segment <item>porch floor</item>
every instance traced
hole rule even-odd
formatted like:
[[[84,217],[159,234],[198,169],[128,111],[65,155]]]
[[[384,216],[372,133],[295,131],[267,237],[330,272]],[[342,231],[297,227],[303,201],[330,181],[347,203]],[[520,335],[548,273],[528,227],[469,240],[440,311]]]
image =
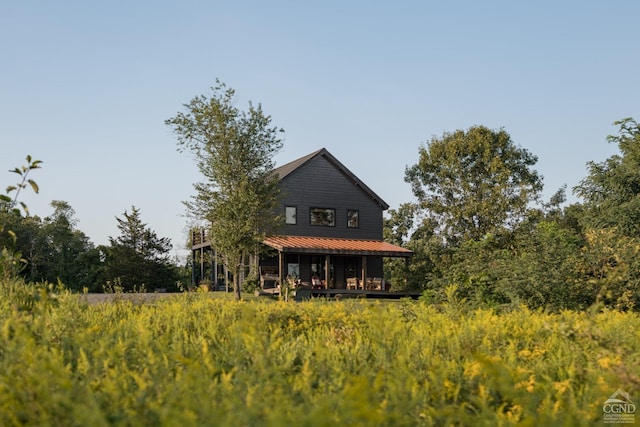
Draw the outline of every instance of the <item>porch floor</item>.
[[[405,298],[418,299],[422,294],[419,292],[393,292],[378,290],[346,289],[296,289],[295,301],[300,301],[314,297],[315,298],[321,297],[328,298],[356,298],[379,299],[398,299]]]

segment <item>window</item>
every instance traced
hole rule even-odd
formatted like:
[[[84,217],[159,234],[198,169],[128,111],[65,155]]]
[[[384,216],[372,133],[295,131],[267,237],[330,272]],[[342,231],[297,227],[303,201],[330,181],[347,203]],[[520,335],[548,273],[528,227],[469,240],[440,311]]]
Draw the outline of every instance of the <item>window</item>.
[[[358,228],[359,226],[359,211],[357,210],[348,210],[347,213],[347,227],[350,228]]]
[[[335,226],[335,209],[321,208],[310,208],[310,224],[316,226]]]
[[[297,224],[297,219],[296,214],[297,210],[295,206],[286,206],[285,208],[285,212],[286,224],[290,224],[294,225]]]

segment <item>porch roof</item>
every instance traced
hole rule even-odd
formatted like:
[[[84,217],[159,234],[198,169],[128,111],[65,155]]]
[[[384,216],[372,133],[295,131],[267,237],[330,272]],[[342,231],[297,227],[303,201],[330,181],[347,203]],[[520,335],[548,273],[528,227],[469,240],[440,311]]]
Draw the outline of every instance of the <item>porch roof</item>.
[[[281,252],[291,253],[341,255],[354,255],[361,256],[365,255],[389,257],[409,257],[413,255],[413,252],[405,248],[382,241],[378,240],[369,240],[338,238],[311,237],[301,236],[279,235],[266,238],[263,243]]]

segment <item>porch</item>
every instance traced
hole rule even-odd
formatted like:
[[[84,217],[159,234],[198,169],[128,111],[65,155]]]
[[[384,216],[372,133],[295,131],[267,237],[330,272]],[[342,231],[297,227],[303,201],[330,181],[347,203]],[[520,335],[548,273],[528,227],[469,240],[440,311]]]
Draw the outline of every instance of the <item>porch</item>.
[[[266,239],[263,244],[277,251],[277,255],[269,257],[261,257],[260,264],[261,271],[269,271],[270,278],[277,277],[280,284],[285,280],[295,281],[297,288],[307,288],[315,291],[322,290],[378,291],[383,292],[388,291],[388,284],[384,282],[383,257],[401,257],[408,260],[413,254],[410,250],[381,241],[352,239],[297,236],[274,236]]]

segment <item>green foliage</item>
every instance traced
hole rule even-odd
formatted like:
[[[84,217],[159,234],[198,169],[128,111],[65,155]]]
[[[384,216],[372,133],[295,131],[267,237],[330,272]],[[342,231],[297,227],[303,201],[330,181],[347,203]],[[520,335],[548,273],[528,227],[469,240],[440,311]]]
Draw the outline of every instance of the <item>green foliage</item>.
[[[52,214],[44,219],[34,233],[34,240],[29,242],[30,248],[30,264],[28,277],[30,281],[46,281],[53,282],[59,279],[70,289],[79,291],[85,287],[91,287],[97,279],[97,272],[100,263],[95,248],[84,233],[76,228],[77,222],[73,208],[65,201],[53,200],[50,205],[54,210]]]
[[[5,194],[0,194],[0,278],[8,279],[15,276],[21,271],[26,261],[22,258],[22,254],[14,249],[17,240],[17,236],[16,232],[10,223],[15,222],[17,218],[21,218],[21,209],[27,217],[29,214],[28,206],[23,202],[19,200],[19,195],[22,190],[29,187],[37,194],[39,191],[39,187],[35,181],[29,178],[29,173],[36,169],[39,169],[42,161],[33,159],[30,155],[26,155],[26,159],[27,164],[9,171],[19,176],[19,181],[14,185],[10,185],[6,187]],[[6,241],[8,236],[9,242]],[[13,192],[13,199],[11,196]]]
[[[0,237],[0,244],[11,248],[12,252],[22,254],[24,268],[20,269],[19,274],[30,282],[38,282],[42,281],[55,282],[59,279],[70,289],[80,291],[85,287],[95,290],[94,284],[98,281],[98,274],[101,267],[99,254],[85,234],[76,228],[77,221],[74,217],[75,213],[68,203],[63,201],[54,201],[50,204],[54,209],[53,214],[43,219],[36,216],[23,217],[15,212],[8,216],[8,227],[15,231],[17,237],[14,244],[9,239]]]
[[[35,182],[27,176],[32,170],[40,168],[41,162],[27,156],[27,165],[10,171],[20,176],[20,181],[15,185],[7,187],[7,194],[0,197],[0,277],[6,278],[21,276],[33,283],[62,281],[69,289],[76,291],[87,289],[93,292],[101,292],[106,280],[124,279],[130,291],[134,286],[139,290],[143,284],[152,289],[158,287],[175,289],[179,269],[169,261],[168,256],[171,245],[168,238],[159,238],[140,221],[138,212],[134,207],[132,214],[125,213],[125,220],[118,219],[120,228],[123,232],[122,241],[114,238],[111,247],[94,248],[87,236],[76,228],[75,212],[67,202],[54,200],[51,204],[54,210],[53,214],[43,219],[29,215],[28,207],[17,199],[22,189],[31,188],[37,192],[39,188]],[[107,253],[109,262],[105,271],[104,257]]]
[[[159,288],[172,288],[178,279],[178,270],[170,261],[169,252],[172,246],[169,238],[161,238],[144,223],[140,217],[140,210],[132,205],[131,212],[124,211],[123,218],[116,218],[120,235],[114,238],[110,236],[110,246],[101,248],[105,256],[103,276],[104,283],[117,281],[123,288],[127,292],[142,288],[152,290]]]
[[[253,294],[256,290],[260,288],[259,283],[257,276],[253,275],[252,275],[244,279],[242,286],[242,291],[246,293]]]
[[[638,261],[640,249],[640,125],[633,118],[625,118],[613,124],[619,126],[619,134],[608,136],[608,142],[617,144],[621,152],[600,163],[588,162],[589,174],[573,191],[584,199],[580,218],[585,244],[581,249],[581,261],[577,266],[584,287],[593,288],[598,302],[621,309],[638,309],[640,302],[640,265]]]
[[[608,142],[617,144],[621,154],[612,156],[602,163],[588,162],[589,175],[574,188],[574,192],[584,199],[588,215],[584,216],[583,221],[590,228],[615,228],[623,235],[631,237],[640,237],[640,125],[630,117],[613,123],[620,126],[619,134],[608,136]]]
[[[420,214],[436,221],[438,225],[438,234],[450,242],[458,242],[468,240],[479,240],[489,233],[499,233],[504,228],[511,228],[522,220],[531,202],[536,200],[542,188],[542,179],[532,167],[538,159],[526,150],[515,145],[505,130],[494,131],[482,126],[474,126],[466,131],[458,130],[452,133],[444,133],[441,138],[433,137],[426,146],[420,147],[418,163],[406,169],[405,180],[411,184]]]
[[[392,290],[413,291],[420,291],[426,289],[432,289],[441,276],[439,269],[443,267],[443,260],[447,259],[448,250],[441,237],[436,234],[438,224],[431,218],[422,218],[422,222],[415,226],[417,205],[407,203],[400,206],[398,210],[390,209],[389,217],[384,220],[383,236],[385,241],[401,246],[406,247],[415,253],[408,265],[404,260],[384,258],[384,265],[385,277],[388,283],[392,283]]]
[[[591,289],[582,287],[575,267],[579,262],[579,256],[582,243],[581,236],[557,221],[542,220],[526,226],[516,233],[511,251],[504,251],[500,254],[502,264],[496,286],[512,301],[524,304],[531,308],[542,308],[553,311],[568,309],[585,309],[595,302],[595,294]]]
[[[468,425],[602,425],[602,404],[617,388],[634,393],[640,380],[639,314],[605,311],[548,313],[518,308],[500,314],[493,310],[472,310],[453,287],[448,292],[449,302],[436,306],[412,302],[374,303],[349,300],[337,303],[236,302],[196,292],[139,305],[123,298],[109,304],[86,305],[82,295],[48,292],[16,282],[0,283],[0,425],[214,425],[237,426],[257,425],[352,426],[385,425],[411,426]]]
[[[580,252],[580,261],[577,265],[579,272],[582,286],[591,290],[593,301],[622,310],[637,309],[640,305],[640,240],[620,235],[617,229],[588,229],[585,233],[586,242]]]
[[[620,127],[619,134],[607,138],[620,147],[620,153],[601,163],[588,163],[589,174],[573,191],[585,200],[567,207],[564,185],[545,203],[534,204],[542,187],[541,177],[531,169],[537,159],[525,150],[515,147],[505,131],[492,131],[481,126],[445,134],[420,149],[419,163],[406,170],[406,181],[411,184],[418,201],[391,212],[385,223],[385,239],[413,249],[414,257],[408,266],[388,260],[385,266],[392,282],[399,282],[400,277],[406,277],[404,288],[425,291],[424,299],[435,301],[446,300],[445,289],[456,284],[458,294],[475,307],[499,306],[524,304],[528,307],[556,312],[567,309],[586,309],[595,304],[618,310],[638,310],[640,306],[640,157],[640,126],[634,119],[628,118],[614,123]]]
[[[33,159],[30,155],[26,155],[26,159],[27,164],[9,171],[16,174],[19,176],[19,180],[17,184],[7,186],[5,191],[7,195],[0,195],[0,202],[4,209],[13,209],[19,206],[27,216],[29,213],[28,206],[23,202],[19,200],[19,195],[22,190],[29,187],[37,194],[39,191],[39,187],[36,182],[28,177],[31,171],[40,168],[42,161]],[[0,232],[4,231],[4,229],[0,227]],[[11,198],[11,193],[14,193],[13,198]]]
[[[20,272],[24,270],[26,262],[22,257],[20,252],[10,251],[7,247],[3,247],[0,251],[0,279],[8,280],[9,279],[18,276]]]
[[[275,166],[273,156],[283,147],[278,135],[282,130],[271,126],[271,118],[263,113],[260,104],[256,108],[250,103],[247,111],[240,110],[234,104],[235,91],[217,80],[217,86],[213,88],[210,96],[201,95],[192,99],[190,103],[185,105],[186,112],[181,112],[165,122],[177,134],[179,149],[191,151],[195,155],[197,165],[205,181],[195,184],[196,194],[186,205],[189,211],[196,219],[210,223],[210,236],[220,260],[233,273],[235,297],[240,298],[239,278],[243,259],[248,254],[253,254],[268,234],[272,234],[281,223],[280,218],[275,215],[279,193],[278,178],[273,172]]]

